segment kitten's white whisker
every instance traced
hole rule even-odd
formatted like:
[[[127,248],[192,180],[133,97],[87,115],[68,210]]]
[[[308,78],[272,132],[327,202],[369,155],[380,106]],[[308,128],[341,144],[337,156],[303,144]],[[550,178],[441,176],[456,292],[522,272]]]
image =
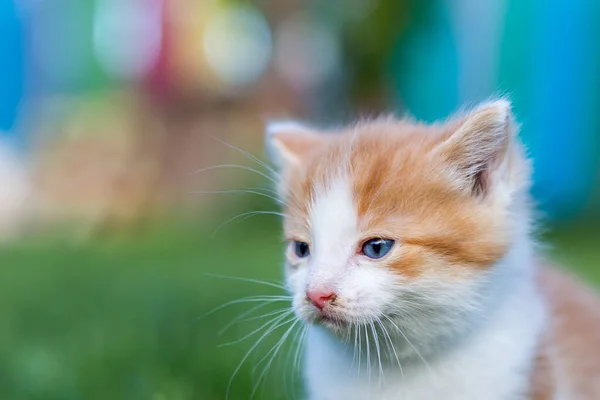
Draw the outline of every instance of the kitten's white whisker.
[[[277,178],[281,179],[282,177],[280,174],[263,161],[249,152],[242,149],[234,145],[216,137],[211,136],[222,144],[239,152],[246,157],[251,160],[255,162],[260,166],[264,168],[271,173]]]
[[[411,342],[408,338],[392,319],[385,315],[383,316],[388,319],[388,320],[397,330],[415,352],[416,354],[421,360],[431,373],[433,374],[433,370],[418,350]]]
[[[291,301],[291,297],[277,296],[252,296],[243,298],[232,300],[214,308],[207,313],[198,318],[203,319],[217,311],[234,304],[249,303],[258,302],[273,303],[287,301]]]
[[[285,186],[283,182],[279,182],[274,178],[260,171],[250,167],[242,165],[232,164],[224,164],[203,168],[192,172],[192,174],[200,173],[212,170],[227,168],[240,169],[252,172],[257,174],[265,178],[275,185],[279,187],[292,197],[296,197],[296,194],[294,192],[290,191],[289,187]],[[270,170],[272,169],[265,164],[263,166]],[[285,203],[281,198],[280,201]]]
[[[240,321],[240,322],[245,321],[243,322],[248,321],[265,318],[268,317],[285,313],[288,313],[293,310],[285,309],[281,309],[283,310],[278,310],[252,317],[246,318]]]
[[[258,187],[251,187],[247,188],[239,189],[239,191],[248,191],[246,190],[257,191],[263,193],[267,193],[272,195],[276,197],[280,194],[276,191],[268,187],[260,186],[256,186]],[[238,190],[232,189],[233,191],[237,191]]]
[[[257,174],[267,179],[273,183],[273,184],[277,185],[279,183],[275,179],[264,173],[260,171],[250,167],[242,165],[230,164],[222,164],[219,165],[203,168],[192,172],[191,174],[196,174],[208,171],[226,168],[240,169],[252,172]]]
[[[239,343],[247,339],[263,329],[268,326],[275,325],[282,320],[289,316],[292,312],[291,309],[290,311],[272,319],[266,322],[265,323],[241,338],[234,341],[229,342],[218,345],[218,347],[222,347],[229,346]]]
[[[370,320],[370,324],[374,339],[375,343],[378,360],[379,370],[379,384],[381,385],[384,379],[383,372],[382,364],[381,361],[381,357],[379,339],[373,322],[371,321]]]
[[[295,372],[293,361],[294,362],[295,353],[300,345],[299,341],[304,331],[303,329],[298,329],[292,338],[292,344],[289,346],[285,361],[284,372],[284,388],[287,397],[289,394],[289,380],[291,380],[292,390],[292,394],[293,392]],[[289,372],[290,364],[292,369],[291,374],[287,373]],[[294,349],[294,345],[296,345],[296,349]]]
[[[253,368],[252,373],[254,375],[259,366],[277,350],[283,343],[287,337],[287,333],[288,335],[294,327],[299,321],[300,320],[296,320],[291,326],[287,328],[287,329],[282,336],[264,356],[257,362]],[[292,318],[288,320],[289,322],[293,321],[293,318]]]
[[[367,327],[365,324],[365,329],[366,349],[367,368],[367,372],[369,384],[369,391],[371,388],[371,364],[370,347],[369,332]]]
[[[362,336],[360,330],[360,325],[357,325],[357,328],[359,340],[359,344],[358,361],[358,370],[360,376],[361,371],[361,367],[362,349]]]
[[[250,355],[259,345],[264,339],[266,337],[274,331],[280,327],[292,321],[295,317],[287,320],[283,322],[271,327],[265,332],[263,334],[246,353],[238,365],[235,369],[229,381],[226,391],[226,400],[229,399],[229,394],[232,382],[244,363]]]
[[[386,336],[393,353],[396,360],[402,377],[404,377],[404,374],[402,366],[400,360],[398,356],[393,342],[385,326],[381,321],[380,319],[377,319],[377,321],[380,325],[382,329],[385,336]],[[389,351],[389,346],[388,349]]]
[[[254,190],[259,191],[266,192],[276,197],[279,195],[278,192],[270,188],[266,187],[250,187],[252,188],[248,188],[248,190]]]
[[[217,227],[210,237],[214,238],[218,231],[228,224],[238,219],[242,218],[240,222],[248,218],[259,215],[272,215],[282,217],[286,215],[280,212],[270,211],[262,210],[264,211],[251,211],[239,214],[229,219]]]
[[[254,191],[261,192],[261,194],[270,194],[274,200],[275,200],[280,204],[294,210],[300,210],[299,207],[293,205],[287,202],[281,197],[279,192],[270,188],[266,187],[252,187],[250,188],[243,189],[240,191]],[[292,196],[294,200],[296,198]]]
[[[254,278],[248,278],[233,276],[224,275],[211,273],[205,273],[205,275],[213,277],[225,279],[236,280],[246,282],[261,284],[265,285],[284,290],[287,290],[285,286],[281,284],[274,282],[267,281]],[[291,298],[293,296],[288,296]]]
[[[241,322],[244,317],[264,307],[270,303],[261,303],[240,314],[226,325],[220,330],[219,329],[218,335],[221,335],[238,322]]]
[[[256,190],[244,189],[240,189],[236,190],[226,190],[204,191],[193,191],[192,194],[206,195],[209,194],[254,194],[263,197],[268,198],[276,202],[276,203],[285,205],[284,201],[278,198],[273,196]]]
[[[271,366],[283,344],[294,328],[300,320],[296,319],[296,320],[287,330],[272,349],[268,352],[266,356],[261,359],[253,369],[253,374],[257,367],[272,353],[271,357],[263,369],[251,393],[250,399],[253,398],[262,380],[266,378],[266,375],[269,370]]]
[[[300,372],[302,353],[303,353],[309,328],[307,324],[303,329],[302,334],[299,341],[293,363],[294,367],[292,384],[295,388],[296,377]]]
[[[351,327],[352,326],[348,325],[347,330],[344,334],[342,341],[344,344],[344,353],[346,353],[350,344]]]
[[[354,343],[353,362],[352,360],[353,366],[355,365],[357,361],[358,343],[358,327],[355,325],[353,325],[354,329]]]

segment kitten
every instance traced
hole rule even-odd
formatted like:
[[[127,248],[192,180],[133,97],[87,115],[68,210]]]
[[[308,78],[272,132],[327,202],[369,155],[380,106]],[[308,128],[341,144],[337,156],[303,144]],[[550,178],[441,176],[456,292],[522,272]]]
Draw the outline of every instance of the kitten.
[[[358,124],[336,132],[324,133],[292,123],[276,123],[269,126],[267,140],[275,161],[281,171],[280,195],[285,206],[284,230],[287,243],[286,280],[297,316],[310,325],[305,354],[305,374],[308,397],[315,400],[366,399],[489,399],[600,399],[600,317],[600,303],[595,296],[556,270],[545,266],[536,258],[528,199],[530,168],[516,136],[517,132],[508,101],[498,99],[441,124],[426,125],[406,120],[381,119]]]

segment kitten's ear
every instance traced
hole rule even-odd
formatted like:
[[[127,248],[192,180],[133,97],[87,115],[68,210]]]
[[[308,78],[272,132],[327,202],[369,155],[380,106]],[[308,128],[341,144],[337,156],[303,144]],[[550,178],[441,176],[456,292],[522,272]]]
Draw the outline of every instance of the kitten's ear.
[[[266,135],[267,148],[271,158],[276,165],[280,168],[286,168],[300,165],[303,160],[320,149],[325,146],[328,140],[325,135],[295,122],[272,122],[267,124]]]
[[[506,158],[515,132],[510,102],[504,100],[497,100],[480,106],[461,119],[456,129],[435,149],[453,168],[457,172],[460,186],[470,191],[476,195],[485,195],[491,183],[491,179],[496,171],[501,168]]]

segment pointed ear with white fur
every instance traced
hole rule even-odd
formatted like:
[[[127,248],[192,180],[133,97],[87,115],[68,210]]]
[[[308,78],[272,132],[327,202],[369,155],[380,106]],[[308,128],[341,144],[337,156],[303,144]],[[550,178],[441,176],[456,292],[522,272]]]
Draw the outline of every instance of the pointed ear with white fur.
[[[266,134],[267,149],[273,162],[281,169],[300,166],[304,160],[324,147],[328,141],[326,135],[313,130],[298,123],[285,121],[287,122],[272,122],[267,125]]]
[[[457,174],[457,179],[460,186],[475,195],[484,195],[488,192],[493,176],[500,170],[507,155],[514,135],[513,118],[510,103],[504,100],[500,100],[483,104],[464,117],[455,131],[435,149],[447,162]]]

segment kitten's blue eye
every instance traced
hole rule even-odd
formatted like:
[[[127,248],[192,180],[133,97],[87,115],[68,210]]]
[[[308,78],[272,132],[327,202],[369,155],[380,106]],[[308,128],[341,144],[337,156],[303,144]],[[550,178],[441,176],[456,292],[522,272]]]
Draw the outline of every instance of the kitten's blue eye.
[[[362,249],[362,254],[372,259],[379,259],[383,257],[389,253],[394,244],[394,240],[384,239],[371,239],[364,243]]]
[[[300,258],[304,258],[310,255],[310,249],[308,244],[304,242],[298,241],[294,241],[294,251],[296,256]]]

